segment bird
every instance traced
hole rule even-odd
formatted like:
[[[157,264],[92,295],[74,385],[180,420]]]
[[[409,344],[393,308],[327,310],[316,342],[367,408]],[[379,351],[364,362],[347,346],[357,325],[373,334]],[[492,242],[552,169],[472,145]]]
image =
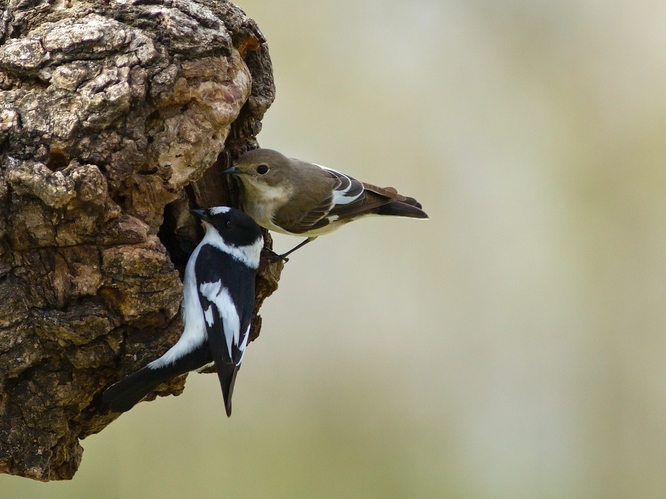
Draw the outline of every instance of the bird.
[[[307,237],[304,241],[282,255],[273,255],[277,259],[285,259],[290,254],[321,235],[329,233],[347,223],[369,215],[385,215],[424,219],[428,218],[420,203],[413,198],[401,195],[392,187],[383,188],[359,181],[348,175],[324,166],[288,157],[275,150],[264,148],[257,148],[242,155],[233,166],[222,172],[234,175],[241,181],[240,206],[262,227],[279,233]]]
[[[176,376],[195,370],[202,370],[214,364],[220,381],[227,416],[231,415],[231,401],[236,377],[247,347],[255,298],[255,279],[264,242],[262,231],[252,218],[240,210],[223,205],[211,208],[191,210],[192,214],[203,221],[205,235],[189,258],[184,275],[182,313],[184,328],[181,337],[165,354],[106,389],[102,397],[103,402],[112,412],[126,412],[160,384]]]

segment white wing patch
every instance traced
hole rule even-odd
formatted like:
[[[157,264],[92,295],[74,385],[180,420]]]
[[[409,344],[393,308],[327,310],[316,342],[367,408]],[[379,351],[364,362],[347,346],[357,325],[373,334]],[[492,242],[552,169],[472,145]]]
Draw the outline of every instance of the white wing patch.
[[[363,190],[359,193],[355,195],[348,195],[349,192],[353,185],[352,179],[345,174],[336,170],[326,167],[322,165],[317,164],[315,165],[325,170],[333,172],[347,180],[348,183],[344,189],[338,190],[337,189],[333,191],[333,205],[345,205],[353,202],[357,200],[363,194]]]
[[[210,306],[204,311],[204,315],[207,325],[208,323],[208,327],[212,326],[214,321],[213,311],[211,306]]]
[[[249,337],[249,333],[251,325],[252,324],[248,324],[248,325],[245,332],[243,340],[241,345],[239,345],[239,349],[241,352],[241,356],[236,365],[240,366],[241,362],[242,362]]]
[[[239,346],[240,338],[240,319],[235,305],[226,287],[223,286],[221,280],[218,281],[202,283],[199,287],[200,293],[216,306],[223,323],[224,334],[230,358],[232,358],[232,345]],[[212,323],[212,312],[210,308],[204,314],[210,327]],[[210,322],[207,314],[210,310]]]

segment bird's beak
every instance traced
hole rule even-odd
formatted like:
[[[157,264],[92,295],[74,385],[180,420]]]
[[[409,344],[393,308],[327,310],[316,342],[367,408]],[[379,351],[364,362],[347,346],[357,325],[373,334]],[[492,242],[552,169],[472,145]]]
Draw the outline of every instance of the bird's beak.
[[[204,221],[210,222],[209,221],[209,220],[206,210],[198,209],[193,209],[189,211],[198,218]]]
[[[224,174],[240,174],[242,173],[238,168],[237,166],[233,166],[221,172]]]

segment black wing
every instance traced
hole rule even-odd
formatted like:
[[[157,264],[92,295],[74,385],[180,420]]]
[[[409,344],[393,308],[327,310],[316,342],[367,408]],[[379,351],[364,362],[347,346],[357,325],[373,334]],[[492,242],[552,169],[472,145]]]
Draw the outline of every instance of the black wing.
[[[215,363],[223,394],[227,416],[231,415],[231,402],[235,380],[247,345],[255,295],[255,283],[256,269],[252,269],[214,246],[208,244],[202,246],[196,263],[197,289],[204,316],[210,352]]]

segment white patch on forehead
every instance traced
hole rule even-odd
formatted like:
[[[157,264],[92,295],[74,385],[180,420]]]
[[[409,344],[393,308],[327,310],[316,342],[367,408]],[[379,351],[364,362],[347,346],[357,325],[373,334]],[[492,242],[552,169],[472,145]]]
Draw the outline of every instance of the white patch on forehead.
[[[232,345],[238,346],[240,341],[240,319],[235,305],[231,297],[227,288],[222,285],[222,281],[201,283],[199,290],[202,295],[216,306],[222,321],[224,334],[230,358],[233,358],[232,351]]]
[[[216,206],[218,207],[213,207],[208,210],[210,214],[214,216],[217,215],[224,213],[228,213],[231,209],[230,207],[224,206]]]

